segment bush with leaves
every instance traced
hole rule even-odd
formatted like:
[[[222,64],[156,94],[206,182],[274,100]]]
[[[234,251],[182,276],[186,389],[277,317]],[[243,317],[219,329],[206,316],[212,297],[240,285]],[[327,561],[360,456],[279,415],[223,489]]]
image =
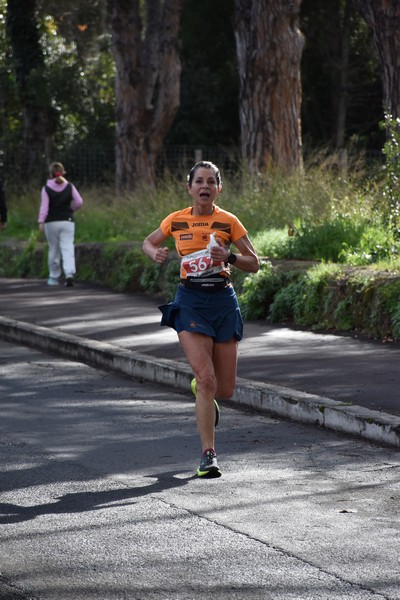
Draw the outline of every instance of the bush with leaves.
[[[268,313],[269,307],[276,293],[280,287],[282,282],[281,277],[276,271],[270,262],[262,262],[258,273],[246,277],[243,282],[242,290],[238,297],[244,319],[258,319],[265,318]]]
[[[400,118],[393,118],[390,114],[386,113],[384,122],[380,126],[386,129],[387,135],[387,140],[384,146],[383,150],[386,160],[386,182],[383,194],[386,200],[388,225],[398,240],[400,237]]]
[[[373,224],[366,224],[362,231],[359,241],[352,246],[346,242],[343,243],[343,247],[339,254],[338,259],[341,262],[353,265],[367,265],[394,258],[400,254],[400,241],[397,237],[393,229],[388,228],[380,219]]]
[[[292,281],[285,286],[278,290],[271,305],[269,316],[271,322],[292,321],[299,325],[310,326],[327,326],[327,317],[330,311],[326,311],[326,302],[329,297],[329,288],[332,282],[342,272],[340,266],[331,264],[321,264],[310,269],[304,274],[297,274],[297,278],[292,276]]]

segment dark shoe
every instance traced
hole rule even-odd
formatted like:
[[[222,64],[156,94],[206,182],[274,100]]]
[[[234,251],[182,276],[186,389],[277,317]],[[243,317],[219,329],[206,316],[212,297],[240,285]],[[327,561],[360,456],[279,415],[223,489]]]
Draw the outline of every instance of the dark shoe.
[[[217,401],[214,398],[215,412],[215,428],[218,425],[220,416],[220,408]],[[195,397],[196,397],[197,392],[196,381],[195,377],[191,382],[191,390]]]
[[[74,286],[74,282],[72,277],[67,277],[64,284],[65,287],[72,287]]]
[[[219,478],[222,474],[217,463],[217,457],[216,453],[214,449],[208,449],[202,454],[199,468],[197,469],[197,473],[198,477],[207,478]]]

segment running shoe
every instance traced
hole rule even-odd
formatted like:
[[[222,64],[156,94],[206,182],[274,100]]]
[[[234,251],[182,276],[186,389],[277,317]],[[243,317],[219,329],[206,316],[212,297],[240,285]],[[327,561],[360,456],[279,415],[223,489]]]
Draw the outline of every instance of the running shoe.
[[[218,425],[220,416],[220,408],[217,401],[214,398],[215,412],[215,428]],[[194,377],[191,382],[191,389],[194,396],[196,397],[197,391],[196,380]]]
[[[203,452],[200,462],[200,466],[197,470],[197,476],[204,478],[219,478],[222,474],[217,463],[217,456],[215,450],[212,448]]]
[[[72,277],[67,277],[64,284],[65,287],[73,287],[74,285],[74,281]]]
[[[52,286],[58,286],[59,284],[59,283],[58,279],[51,277],[49,277],[47,281],[47,285]]]

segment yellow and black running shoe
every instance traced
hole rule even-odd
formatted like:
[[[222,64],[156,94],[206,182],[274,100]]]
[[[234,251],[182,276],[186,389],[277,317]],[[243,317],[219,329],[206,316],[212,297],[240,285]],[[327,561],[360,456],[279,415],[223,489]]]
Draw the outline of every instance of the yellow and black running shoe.
[[[199,469],[198,467],[197,472],[198,477],[205,478],[219,478],[222,474],[217,463],[217,456],[215,450],[212,448],[204,451],[201,457]]]

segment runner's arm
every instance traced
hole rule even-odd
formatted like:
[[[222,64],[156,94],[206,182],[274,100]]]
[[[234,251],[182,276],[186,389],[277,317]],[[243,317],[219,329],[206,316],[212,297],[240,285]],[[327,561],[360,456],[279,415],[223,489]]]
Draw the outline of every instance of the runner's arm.
[[[143,253],[156,263],[161,264],[165,262],[167,258],[168,254],[168,248],[161,246],[167,238],[162,232],[160,228],[152,232],[144,241],[142,245],[142,249]]]
[[[231,264],[245,272],[251,272],[256,273],[259,269],[260,266],[258,257],[251,241],[247,234],[246,234],[234,242],[234,244],[237,248],[241,254],[233,253],[236,258],[235,262]],[[228,256],[231,252],[229,250]],[[226,263],[227,261],[228,255],[226,259]]]

